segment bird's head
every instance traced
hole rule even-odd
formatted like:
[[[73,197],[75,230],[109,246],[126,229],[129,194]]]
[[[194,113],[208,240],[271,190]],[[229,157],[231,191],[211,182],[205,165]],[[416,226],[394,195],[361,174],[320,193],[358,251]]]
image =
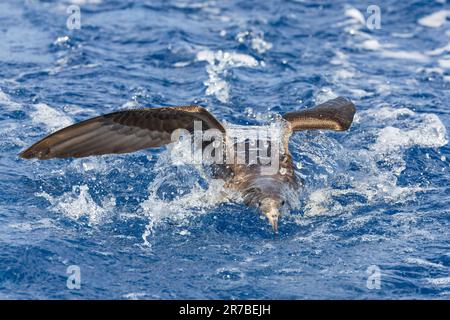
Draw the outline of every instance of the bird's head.
[[[259,208],[261,211],[267,218],[269,222],[272,226],[275,233],[279,232],[278,231],[278,222],[280,215],[281,217],[280,209],[284,204],[284,200],[283,200],[276,198],[270,197],[269,197],[262,199],[259,203]]]

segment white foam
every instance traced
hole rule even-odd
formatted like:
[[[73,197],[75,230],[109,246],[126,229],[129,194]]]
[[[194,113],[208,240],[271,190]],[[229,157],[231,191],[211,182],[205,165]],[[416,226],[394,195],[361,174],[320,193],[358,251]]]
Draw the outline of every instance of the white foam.
[[[31,120],[32,118],[33,123],[40,124],[44,124],[48,129],[53,130],[62,128],[70,125],[74,122],[71,118],[64,113],[49,106],[43,103],[39,103],[34,105],[34,110],[30,114]]]
[[[443,277],[439,278],[432,278],[428,279],[428,282],[431,284],[438,286],[450,286],[450,277]]]
[[[172,65],[176,68],[183,68],[191,64],[191,61],[180,61],[175,63]]]
[[[139,107],[139,103],[134,100],[129,100],[131,101],[128,101],[123,104],[122,104],[121,108],[124,109],[134,109]]]
[[[419,258],[407,258],[406,257],[405,262],[409,264],[413,264],[421,266],[430,267],[438,269],[446,269],[446,267],[444,265],[436,263],[431,262],[427,260]]]
[[[8,224],[8,228],[13,228],[23,233],[38,229],[50,229],[55,228],[55,226],[52,219],[48,218],[43,218],[39,220],[31,222],[13,223]]]
[[[416,117],[415,121],[406,129],[393,126],[386,126],[378,131],[376,142],[370,147],[380,153],[393,152],[401,148],[407,148],[416,145],[423,147],[440,147],[447,144],[446,129],[442,122],[436,114],[424,114],[420,117]]]
[[[441,55],[447,52],[450,52],[450,43],[449,43],[443,47],[434,49],[434,50],[427,51],[426,54],[432,56],[436,56]]]
[[[264,39],[264,34],[263,32],[259,32],[243,31],[245,32],[241,32],[236,35],[236,40],[240,43],[242,43],[249,42],[252,49],[256,51],[257,53],[262,54],[266,52],[271,49],[273,45],[269,42]]]
[[[396,169],[395,173],[398,174],[404,169],[405,165],[403,158],[403,151],[413,146],[426,147],[442,147],[448,143],[446,129],[439,117],[435,114],[423,113],[420,114],[406,108],[394,108],[385,106],[380,108],[359,113],[355,120],[358,123],[365,119],[363,123],[374,123],[382,126],[371,129],[367,128],[366,134],[375,142],[368,149],[373,151],[373,156],[377,159],[383,159],[394,164]]]
[[[215,55],[213,51],[207,50],[203,50],[199,52],[198,52],[196,57],[198,61],[206,61],[210,64],[214,64],[215,62]]]
[[[393,50],[391,49],[396,46],[392,44],[382,44],[376,39],[372,37],[364,41],[358,46],[364,49],[372,51],[378,51],[382,56],[395,59],[410,60],[421,62],[425,62],[429,61],[429,57],[421,52],[415,51]]]
[[[416,33],[409,32],[411,33],[402,33],[394,32],[390,34],[392,35],[392,36],[397,38],[408,39],[413,38],[415,34]]]
[[[88,157],[84,158],[74,159],[68,166],[68,167],[77,171],[78,172],[85,172],[94,173],[92,172],[101,173],[106,173],[111,166],[115,167],[119,167],[123,164],[121,159],[115,159],[113,164],[106,162],[105,158],[101,157]],[[94,177],[91,178],[94,179]]]
[[[368,117],[371,119],[376,119],[377,122],[389,120],[396,119],[400,116],[413,116],[415,113],[411,110],[407,108],[394,108],[386,106],[384,107],[368,110],[363,112],[363,116]],[[360,114],[362,113],[358,113],[358,117],[355,120],[360,121]]]
[[[353,7],[350,7],[345,10],[345,16],[352,18],[354,21],[363,25],[366,23],[365,18],[361,11]]]
[[[44,197],[46,199],[50,202],[52,206],[51,210],[63,214],[67,217],[76,220],[80,219],[82,217],[87,217],[90,225],[96,225],[112,211],[113,211],[116,204],[116,201],[114,197],[110,197],[103,200],[102,204],[97,204],[93,199],[89,193],[89,187],[85,184],[80,186],[73,186],[71,192],[67,192],[60,196],[52,196],[45,192],[37,193],[36,196]]]
[[[92,108],[83,108],[77,105],[64,105],[63,108],[62,108],[64,112],[70,114],[71,116],[73,115],[77,115],[83,113],[83,114],[87,113],[90,115],[94,116],[98,115],[98,111]]]
[[[382,203],[402,203],[411,199],[423,188],[418,185],[397,186],[398,176],[406,169],[405,154],[406,150],[414,146],[425,147],[442,147],[448,143],[446,129],[442,122],[437,115],[425,113],[421,114],[406,108],[379,107],[370,110],[358,112],[355,116],[352,132],[345,141],[346,147],[339,144],[331,138],[324,135],[318,135],[314,140],[307,143],[293,139],[294,146],[290,150],[299,150],[300,155],[307,156],[316,166],[316,172],[308,174],[308,181],[313,186],[311,190],[307,187],[304,211],[305,216],[330,215],[348,213],[369,204]],[[344,163],[355,163],[360,169],[354,172],[341,168],[334,159]],[[337,199],[354,195],[358,195],[365,200],[351,202],[344,205]],[[340,188],[331,188],[330,183],[335,179],[339,179]],[[357,129],[360,123],[365,126],[362,130]],[[359,147],[364,140],[364,148]],[[350,146],[358,146],[353,151]],[[344,170],[344,174],[340,175],[340,170]],[[384,165],[380,166],[381,161]]]
[[[181,228],[189,223],[191,217],[204,214],[217,205],[229,199],[237,199],[237,195],[233,192],[224,188],[224,181],[220,180],[210,179],[206,177],[202,166],[193,166],[188,164],[182,164],[182,159],[174,158],[174,154],[168,150],[160,154],[153,169],[156,175],[148,187],[148,195],[147,199],[140,203],[142,213],[149,221],[142,237],[144,241],[145,245],[150,245],[148,238],[154,231],[155,227],[168,220],[178,224]],[[160,191],[169,187],[175,189],[177,194],[172,194],[172,199],[167,199],[161,198]],[[207,181],[207,186],[203,187],[198,183],[199,177]]]
[[[273,45],[269,42],[265,41],[263,37],[256,37],[251,40],[251,47],[260,54],[262,54],[266,52],[271,49]]]
[[[427,56],[420,52],[416,51],[406,51],[400,50],[396,51],[392,50],[385,50],[381,51],[381,53],[384,57],[407,60],[412,60],[420,62],[426,62],[430,59]]]
[[[18,123],[10,122],[5,122],[7,123],[3,123],[1,128],[0,129],[0,136],[1,138],[0,145],[2,145],[5,143],[10,143],[17,146],[21,147],[25,147],[29,146],[28,142],[26,142],[20,139],[17,134],[18,128],[19,127]]]
[[[352,96],[360,98],[365,97],[371,96],[374,94],[366,91],[362,89],[349,89],[352,95]]]
[[[437,28],[441,26],[446,22],[448,16],[449,18],[450,16],[450,10],[440,10],[424,17],[423,17],[417,21],[420,25],[432,28]]]
[[[342,214],[342,207],[339,203],[332,200],[332,196],[336,195],[333,189],[327,188],[321,188],[314,191],[308,195],[308,198],[303,209],[304,211],[304,216],[308,217],[317,216]]]
[[[330,63],[334,65],[348,65],[348,58],[346,54],[338,50],[337,50],[334,57],[330,60]]]
[[[355,76],[355,72],[351,71],[347,69],[343,69],[336,71],[335,76],[339,79],[350,79],[354,77]]]
[[[445,69],[450,69],[450,59],[439,59],[438,62],[441,67]]]
[[[155,227],[167,220],[177,223],[181,226],[188,224],[190,217],[205,214],[210,209],[227,199],[228,190],[223,189],[223,181],[219,180],[211,180],[207,189],[202,188],[198,183],[193,186],[190,192],[185,194],[181,193],[173,200],[168,200],[160,199],[156,192],[167,178],[167,172],[163,175],[157,176],[149,187],[149,195],[147,199],[140,204],[144,214],[149,220],[144,233],[142,237],[146,245],[150,245],[148,238],[154,231]]]
[[[380,191],[380,195],[385,195],[386,199],[399,196],[400,200],[412,195],[422,188],[412,186],[405,188],[399,188],[396,184],[397,178],[406,167],[406,163],[404,159],[404,154],[405,150],[414,146],[425,147],[442,147],[448,143],[446,129],[437,115],[433,114],[418,114],[407,108],[400,108],[382,107],[382,108],[361,112],[355,118],[355,122],[360,123],[364,122],[367,128],[361,135],[359,139],[370,140],[375,142],[368,146],[368,150],[364,155],[367,159],[374,171],[378,170],[376,176],[371,183],[380,179],[384,179],[375,189]],[[390,170],[384,172],[377,169],[376,161],[381,161],[389,165]],[[357,139],[357,135],[351,139]]]
[[[207,50],[202,50],[197,55],[197,59],[200,61],[206,61],[211,64],[215,64],[224,68],[225,67],[255,67],[259,65],[256,59],[249,55],[232,52],[224,52],[221,50],[214,52]]]
[[[57,45],[65,43],[69,41],[70,40],[69,36],[65,35],[67,36],[61,36],[56,39],[54,43],[55,44]]]
[[[364,49],[371,50],[378,50],[382,48],[381,44],[375,39],[367,39],[369,40],[365,40],[362,44],[362,46]]]
[[[230,89],[228,84],[222,77],[230,68],[245,67],[256,67],[259,65],[258,61],[251,56],[245,54],[241,54],[233,52],[224,52],[220,50],[215,52],[208,50],[203,50],[197,53],[197,61],[204,61],[208,62],[206,69],[209,76],[209,79],[203,83],[207,86],[206,95],[214,95],[217,99],[223,103],[229,102],[229,91]]]
[[[123,295],[123,299],[124,298],[128,300],[135,300],[144,299],[149,295],[146,293],[142,292],[137,292],[135,293],[130,293]]]
[[[9,96],[0,89],[0,105],[4,106],[7,110],[18,110],[22,109],[22,105],[13,101]]]
[[[314,97],[314,100],[316,104],[320,104],[327,101],[335,98],[338,96],[332,89],[328,87],[323,87],[325,88],[321,88],[318,92],[317,91]]]

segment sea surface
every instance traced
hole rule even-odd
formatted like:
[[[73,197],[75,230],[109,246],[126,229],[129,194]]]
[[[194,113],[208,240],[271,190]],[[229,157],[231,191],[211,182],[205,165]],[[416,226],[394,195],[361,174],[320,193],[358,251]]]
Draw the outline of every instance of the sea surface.
[[[448,144],[450,123],[450,6],[445,0],[387,1],[241,1],[19,0],[0,0],[0,299],[439,299],[450,299],[450,149]],[[17,154],[32,143],[55,130],[87,118],[122,109],[193,104],[202,105],[228,125],[264,125],[281,113],[310,107],[337,96],[347,96],[357,105],[357,115],[348,132],[311,131],[296,133],[289,141],[298,176],[306,182],[296,195],[301,205],[282,218],[277,236],[255,210],[235,201],[221,201],[222,182],[208,178],[200,167],[174,162],[164,148],[121,155],[42,161],[20,159]]]

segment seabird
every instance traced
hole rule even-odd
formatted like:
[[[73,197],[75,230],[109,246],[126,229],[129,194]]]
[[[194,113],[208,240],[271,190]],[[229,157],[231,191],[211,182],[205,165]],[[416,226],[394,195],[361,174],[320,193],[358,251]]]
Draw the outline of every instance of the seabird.
[[[103,115],[83,121],[54,132],[20,153],[20,157],[27,159],[76,158],[98,155],[128,153],[143,149],[159,147],[173,143],[173,132],[179,129],[194,132],[196,122],[200,122],[202,132],[213,129],[223,134],[223,147],[227,150],[235,148],[235,142],[227,137],[226,128],[202,106],[184,106],[125,110]],[[212,164],[214,178],[224,179],[226,187],[240,192],[246,206],[256,206],[267,218],[276,233],[281,209],[287,205],[286,189],[296,190],[301,186],[301,182],[295,175],[292,157],[288,148],[289,137],[296,131],[321,129],[339,131],[347,130],[351,126],[356,109],[351,101],[341,96],[308,109],[285,113],[281,118],[282,123],[281,148],[274,148],[273,143],[269,144],[269,155],[276,157],[278,166],[274,173],[263,172],[265,166],[259,161],[248,163],[229,162],[229,157],[221,163]],[[247,158],[249,154],[249,142],[247,142],[245,152]],[[204,142],[201,148],[205,148]]]

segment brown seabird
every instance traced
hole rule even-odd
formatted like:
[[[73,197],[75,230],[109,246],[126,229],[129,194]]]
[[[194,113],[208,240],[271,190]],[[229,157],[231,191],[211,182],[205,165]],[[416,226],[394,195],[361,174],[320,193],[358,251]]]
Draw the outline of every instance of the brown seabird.
[[[202,106],[179,106],[177,107],[151,108],[120,111],[95,117],[67,127],[49,135],[19,154],[24,159],[36,158],[42,160],[54,158],[76,158],[96,155],[128,153],[143,149],[163,146],[173,142],[173,132],[179,129],[192,133],[196,122],[200,122],[202,131],[213,129],[223,134],[223,147],[227,150],[224,155],[228,155],[229,148],[235,149],[235,142],[227,137],[225,127]],[[263,172],[264,166],[261,161],[240,163],[234,159],[229,162],[230,156],[221,163],[214,163],[214,177],[224,179],[226,187],[240,191],[246,205],[255,206],[267,217],[275,232],[277,232],[280,209],[286,205],[286,189],[298,189],[301,184],[295,174],[292,157],[288,149],[289,138],[294,131],[321,129],[343,131],[350,127],[356,110],[354,104],[346,98],[339,97],[311,108],[287,113],[282,116],[283,127],[281,138],[281,148],[274,148],[270,142],[268,156],[276,156],[277,168],[272,173]],[[247,140],[245,155],[249,159],[249,143]],[[202,149],[207,145],[203,142]]]

